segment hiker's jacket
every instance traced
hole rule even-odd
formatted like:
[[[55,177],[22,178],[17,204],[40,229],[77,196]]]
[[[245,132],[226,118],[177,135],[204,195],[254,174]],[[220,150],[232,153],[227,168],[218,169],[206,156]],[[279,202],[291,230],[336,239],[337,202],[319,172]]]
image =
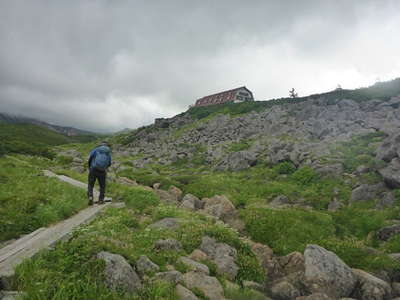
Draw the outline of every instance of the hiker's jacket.
[[[111,151],[109,147],[104,145],[102,145],[94,149],[90,152],[88,163],[90,170],[91,168],[92,170],[96,155],[100,154],[98,153],[103,153],[107,154],[108,158],[108,161],[106,166],[107,168],[110,166],[111,166],[112,159],[111,158]]]

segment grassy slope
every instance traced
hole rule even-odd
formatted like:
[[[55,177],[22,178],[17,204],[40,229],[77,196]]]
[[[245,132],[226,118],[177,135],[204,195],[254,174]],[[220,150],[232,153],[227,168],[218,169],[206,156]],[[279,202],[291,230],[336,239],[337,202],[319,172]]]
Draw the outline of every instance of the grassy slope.
[[[40,126],[29,124],[0,124],[0,140],[2,141],[0,145],[0,156],[9,153],[17,153],[46,156],[50,158],[54,156],[50,149],[51,146],[59,145],[74,142],[83,142],[92,141],[97,137],[93,136],[83,136],[69,137],[61,134]]]
[[[30,165],[33,163],[47,165],[48,161],[38,158],[30,158],[30,162],[24,161],[24,157],[4,157],[0,158],[0,242],[17,237],[22,234],[31,232],[38,228],[48,225],[70,216],[86,206],[86,198],[83,190],[58,181],[57,179],[44,177],[40,168]]]

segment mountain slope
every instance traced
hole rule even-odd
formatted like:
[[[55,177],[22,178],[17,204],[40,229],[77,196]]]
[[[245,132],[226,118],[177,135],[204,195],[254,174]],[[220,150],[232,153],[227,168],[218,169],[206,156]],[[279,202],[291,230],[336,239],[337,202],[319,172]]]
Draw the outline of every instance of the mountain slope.
[[[46,122],[32,118],[21,116],[12,115],[4,113],[0,113],[0,123],[17,124],[31,124],[41,126],[56,132],[63,134],[67,136],[93,135],[95,133],[71,127],[68,127],[50,124]]]
[[[9,153],[18,153],[35,155],[39,155],[47,157],[54,157],[50,150],[50,147],[68,143],[92,141],[97,137],[93,136],[67,136],[54,131],[42,126],[31,124],[18,124],[0,123],[0,138],[1,142],[0,147],[0,156]]]

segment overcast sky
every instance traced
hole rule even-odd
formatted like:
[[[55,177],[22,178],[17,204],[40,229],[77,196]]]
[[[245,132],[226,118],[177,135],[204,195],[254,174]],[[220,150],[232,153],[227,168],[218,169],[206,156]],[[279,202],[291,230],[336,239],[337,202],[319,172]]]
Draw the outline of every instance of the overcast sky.
[[[0,0],[0,112],[26,115],[57,124],[97,131],[112,131],[128,127],[132,128],[151,123],[157,117],[170,117],[183,111],[198,98],[208,94],[244,85],[252,90],[257,100],[286,97],[290,88],[294,87],[300,96],[332,90],[339,84],[344,88],[354,88],[373,84],[377,79],[384,80],[400,77],[400,0],[281,0],[239,0],[180,0],[129,1],[125,0],[25,0]]]

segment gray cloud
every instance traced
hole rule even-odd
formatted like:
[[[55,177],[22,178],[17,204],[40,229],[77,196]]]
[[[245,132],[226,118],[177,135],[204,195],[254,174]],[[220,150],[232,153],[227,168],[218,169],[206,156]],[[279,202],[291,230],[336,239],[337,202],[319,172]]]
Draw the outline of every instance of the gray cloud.
[[[41,0],[35,1],[5,0],[0,2],[0,111],[37,117],[46,121],[93,130],[116,130],[126,127],[135,127],[152,122],[155,117],[171,116],[184,110],[198,98],[206,94],[243,85],[252,89],[257,99],[264,100],[287,95],[290,88],[294,87],[303,95],[332,89],[338,84],[350,88],[371,84],[378,76],[382,80],[400,76],[400,40],[397,36],[400,25],[400,2],[395,0],[358,0],[252,1],[225,0],[186,1],[182,0],[158,1],[84,1]]]

